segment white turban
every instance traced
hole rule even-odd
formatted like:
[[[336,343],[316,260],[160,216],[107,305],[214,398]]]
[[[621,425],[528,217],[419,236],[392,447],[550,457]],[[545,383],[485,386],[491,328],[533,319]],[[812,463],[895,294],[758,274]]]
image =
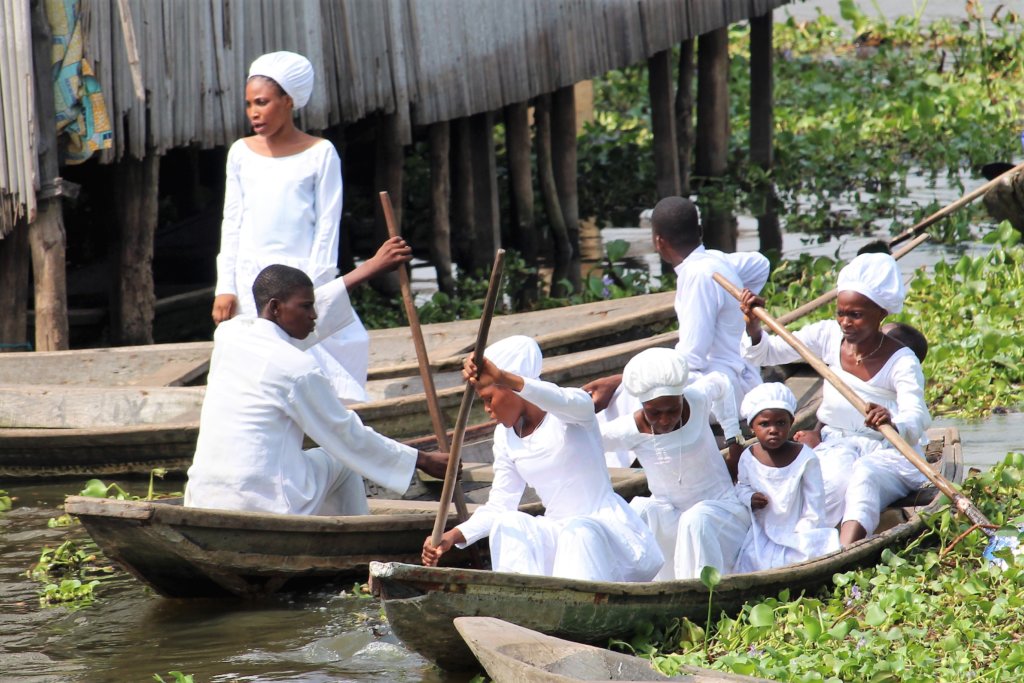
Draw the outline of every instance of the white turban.
[[[274,80],[294,102],[295,109],[305,106],[309,100],[314,86],[314,71],[311,63],[307,58],[296,53],[285,51],[266,53],[253,61],[250,67],[248,77],[262,76]]]
[[[890,314],[899,313],[902,309],[906,291],[895,259],[888,254],[876,253],[867,253],[856,257],[840,271],[837,283],[837,291],[854,291],[868,298]]]
[[[654,348],[643,351],[632,358],[626,365],[623,371],[622,383],[627,392],[644,402],[663,396],[681,396],[688,377],[688,366],[686,361],[675,349],[661,348]]]
[[[522,335],[514,335],[503,339],[487,347],[484,352],[484,356],[491,361],[501,370],[513,373],[525,378],[538,379],[542,368],[542,354],[539,346],[534,338]]]
[[[794,394],[786,385],[776,382],[771,383],[764,383],[756,386],[747,393],[741,403],[741,413],[749,426],[760,412],[770,409],[781,409],[787,411],[791,416],[795,416],[797,405],[797,400]]]

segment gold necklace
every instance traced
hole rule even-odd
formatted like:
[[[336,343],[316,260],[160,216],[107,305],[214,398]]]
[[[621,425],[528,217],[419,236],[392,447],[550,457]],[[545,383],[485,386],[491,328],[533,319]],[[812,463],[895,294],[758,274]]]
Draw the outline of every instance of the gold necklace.
[[[855,362],[858,366],[862,365],[863,360],[876,354],[881,348],[884,343],[885,339],[884,333],[880,333],[880,338],[878,346],[874,350],[867,354],[858,354],[854,349],[853,344],[850,345]]]

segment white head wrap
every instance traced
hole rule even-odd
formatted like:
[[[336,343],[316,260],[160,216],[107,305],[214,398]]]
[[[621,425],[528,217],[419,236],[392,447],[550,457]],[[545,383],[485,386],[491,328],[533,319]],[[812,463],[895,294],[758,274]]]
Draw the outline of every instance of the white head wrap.
[[[686,360],[673,349],[661,348],[654,348],[643,351],[632,358],[626,365],[623,371],[622,383],[627,392],[644,402],[663,396],[681,396],[688,377],[688,366]]]
[[[746,394],[741,403],[741,413],[750,425],[756,415],[765,410],[772,409],[781,409],[789,412],[791,416],[795,416],[797,405],[797,399],[791,390],[782,383],[773,382],[757,385]]]
[[[542,368],[542,354],[539,346],[534,338],[522,335],[514,335],[503,339],[487,347],[484,352],[484,356],[495,364],[499,369],[516,374],[528,379],[538,379]]]
[[[877,253],[867,253],[856,257],[840,271],[837,283],[837,291],[853,291],[863,295],[892,315],[902,310],[906,292],[895,258],[887,254]]]
[[[248,77],[260,76],[269,78],[275,81],[293,101],[295,109],[305,106],[309,100],[314,86],[314,71],[311,63],[307,58],[296,53],[285,51],[266,53],[253,61],[250,67]]]

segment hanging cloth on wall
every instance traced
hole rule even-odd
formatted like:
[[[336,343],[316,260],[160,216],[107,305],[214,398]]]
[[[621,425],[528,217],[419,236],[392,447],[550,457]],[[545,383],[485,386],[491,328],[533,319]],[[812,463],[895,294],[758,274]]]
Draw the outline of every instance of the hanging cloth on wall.
[[[61,163],[79,164],[87,160],[95,151],[112,147],[112,129],[98,81],[84,56],[80,0],[46,0],[46,14],[52,31],[53,88],[55,103],[57,132],[61,143]]]

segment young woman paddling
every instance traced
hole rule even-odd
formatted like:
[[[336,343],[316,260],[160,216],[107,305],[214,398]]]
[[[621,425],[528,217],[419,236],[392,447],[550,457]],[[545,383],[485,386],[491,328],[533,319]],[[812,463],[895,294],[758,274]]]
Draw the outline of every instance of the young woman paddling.
[[[866,254],[854,258],[839,274],[836,319],[812,324],[794,334],[822,359],[870,405],[866,419],[829,384],[825,384],[818,418],[824,425],[821,444],[815,449],[820,457],[826,489],[826,522],[830,525],[841,522],[840,541],[846,546],[875,531],[882,508],[925,483],[926,477],[885,441],[877,427],[887,423],[893,425],[906,441],[920,449],[931,419],[924,401],[924,375],[915,353],[880,330],[885,316],[902,310],[905,291],[897,264],[889,254]],[[745,357],[762,366],[799,361],[800,357],[784,340],[762,334],[760,322],[751,312],[753,307],[765,305],[763,299],[746,290],[741,305],[748,319]]]
[[[285,264],[306,272],[316,287],[336,278],[342,205],[342,180],[339,156],[331,142],[300,131],[293,122],[294,111],[307,103],[313,90],[314,72],[308,59],[292,52],[276,52],[263,55],[251,64],[245,91],[247,116],[255,134],[236,141],[229,150],[220,253],[217,258],[218,278],[212,316],[217,324],[236,315],[257,315],[251,289],[255,276],[269,264]],[[340,398],[349,403],[367,399],[364,388],[368,365],[368,336],[357,315],[352,324],[308,351],[330,380]]]
[[[654,577],[664,560],[650,531],[622,498],[613,491],[604,461],[600,435],[590,395],[580,389],[566,389],[538,379],[541,368],[541,353],[535,339],[513,335],[486,348],[483,365],[479,368],[467,358],[462,375],[474,385],[489,415],[500,423],[494,434],[494,480],[488,501],[467,521],[444,533],[440,546],[434,547],[429,536],[424,543],[422,557],[424,565],[435,566],[443,553],[455,545],[462,547],[489,535],[492,566],[497,571],[605,581],[647,581]],[[546,509],[544,516],[534,517],[516,510],[527,485],[535,489]]]

